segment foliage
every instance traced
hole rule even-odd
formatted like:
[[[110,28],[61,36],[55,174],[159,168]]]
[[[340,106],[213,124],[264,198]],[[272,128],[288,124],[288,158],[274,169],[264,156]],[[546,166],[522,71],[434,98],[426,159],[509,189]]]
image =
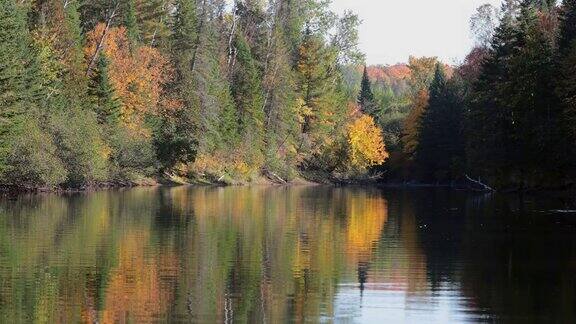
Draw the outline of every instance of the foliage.
[[[130,130],[122,127],[113,129],[110,135],[110,151],[109,155],[110,165],[110,179],[122,181],[131,180],[136,180],[143,176],[150,176],[154,175],[157,169],[156,150],[152,143],[146,138],[134,133]]]
[[[347,128],[347,139],[349,147],[348,152],[351,165],[353,168],[364,169],[385,163],[384,162],[388,156],[388,154],[385,149],[381,130],[375,123],[372,117],[366,115],[362,115],[350,124]]]
[[[371,88],[371,81],[369,80],[367,68],[365,65],[361,82],[361,86],[360,93],[358,97],[358,103],[364,113],[370,114],[374,114],[374,110],[375,98]]]
[[[427,109],[429,104],[429,94],[428,90],[421,90],[414,102],[414,106],[404,121],[402,140],[403,152],[413,159],[418,145],[420,136],[421,120]]]
[[[68,184],[76,186],[83,184],[90,184],[96,182],[105,180],[107,177],[107,159],[109,155],[107,146],[103,141],[100,135],[96,118],[93,113],[70,105],[68,110],[62,110],[54,111],[49,117],[48,123],[49,131],[54,135],[54,143],[58,149],[57,153],[62,161],[66,161],[67,179]]]
[[[127,30],[123,27],[115,27],[107,31],[107,36],[102,46],[102,52],[110,62],[109,74],[110,82],[113,86],[115,92],[122,104],[121,119],[124,124],[136,132],[143,132],[142,128],[145,117],[149,114],[158,114],[160,110],[160,104],[163,87],[172,78],[172,70],[168,62],[158,50],[147,46],[140,46],[136,50],[132,50],[127,34]],[[87,58],[96,55],[98,44],[106,26],[100,23],[87,36],[87,44],[85,51]]]
[[[94,109],[97,115],[98,121],[101,124],[110,124],[119,123],[121,116],[121,104],[120,100],[116,94],[115,90],[111,83],[109,76],[109,64],[105,54],[100,54],[96,68],[93,74],[89,90],[89,94],[93,97],[94,103]]]
[[[415,158],[424,179],[438,180],[443,181],[456,178],[463,172],[465,141],[464,143],[463,110],[462,98],[455,79],[448,81],[442,66],[438,63],[434,79],[430,87],[428,105],[422,113],[419,126],[418,141],[416,145]]]
[[[67,180],[67,172],[65,167],[58,154],[57,148],[49,134],[42,130],[34,118],[26,117],[18,121],[17,127],[11,129],[10,133],[6,135],[11,139],[5,160],[6,167],[0,176],[2,182],[8,184],[16,185],[49,187],[57,185]]]
[[[434,57],[410,57],[408,63],[389,66],[362,66],[363,56],[358,49],[360,18],[352,12],[336,15],[325,0],[234,1],[232,8],[221,0],[183,0],[5,1],[0,2],[0,173],[3,182],[15,181],[17,175],[29,186],[73,185],[80,186],[109,180],[122,182],[160,174],[193,175],[213,181],[250,182],[262,175],[292,179],[301,171],[312,171],[330,177],[345,171],[360,177],[375,170],[386,171],[392,181],[397,175],[429,181],[450,181],[462,179],[467,174],[480,176],[495,185],[524,187],[539,184],[565,184],[576,171],[573,151],[576,140],[575,116],[576,2],[569,0],[561,2],[505,0],[500,11],[488,5],[481,6],[470,22],[477,45],[459,67],[444,65]],[[31,134],[22,134],[26,126]]]

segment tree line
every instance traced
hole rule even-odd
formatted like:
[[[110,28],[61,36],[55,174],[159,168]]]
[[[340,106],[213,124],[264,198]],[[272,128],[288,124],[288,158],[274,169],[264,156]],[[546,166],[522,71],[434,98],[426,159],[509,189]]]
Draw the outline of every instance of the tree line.
[[[108,182],[120,183],[141,182],[152,177],[164,176],[185,181],[241,183],[258,182],[262,175],[284,183],[302,176],[310,179],[340,181],[381,177],[386,181],[411,180],[440,183],[475,180],[497,188],[520,188],[569,185],[576,169],[573,149],[576,138],[576,0],[505,0],[500,10],[489,5],[481,6],[470,22],[478,43],[460,66],[445,65],[433,57],[411,57],[406,65],[363,67],[364,56],[358,49],[359,18],[349,11],[336,16],[327,0],[237,0],[230,3],[224,0],[0,0],[0,184],[32,187],[79,186]]]
[[[499,11],[488,5],[480,7],[471,22],[478,39],[477,45],[460,66],[451,67],[441,64],[434,58],[410,59],[409,89],[404,96],[409,98],[408,108],[397,122],[388,121],[393,104],[379,102],[374,118],[385,121],[381,124],[386,135],[389,128],[399,139],[392,143],[386,140],[392,154],[386,166],[391,180],[415,180],[437,183],[447,183],[457,181],[479,181],[495,188],[515,188],[558,187],[570,185],[576,170],[574,147],[576,140],[576,0],[566,0],[559,4],[554,1],[540,0],[506,0]]]
[[[326,0],[272,0],[268,1],[238,0],[231,4],[223,0],[0,0],[0,184],[32,187],[81,186],[105,182],[136,182],[159,175],[192,179],[209,182],[250,182],[265,174],[284,181],[295,179],[301,170],[348,177],[363,175],[374,165],[383,163],[387,155],[381,133],[373,118],[361,112],[355,103],[356,96],[344,80],[343,67],[363,62],[363,56],[357,49],[359,17],[349,11],[340,16],[332,12]]]

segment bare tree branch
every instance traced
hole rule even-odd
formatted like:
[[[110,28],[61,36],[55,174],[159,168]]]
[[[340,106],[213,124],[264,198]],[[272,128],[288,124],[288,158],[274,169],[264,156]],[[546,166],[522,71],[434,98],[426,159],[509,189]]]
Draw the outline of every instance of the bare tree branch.
[[[106,25],[99,41],[96,47],[95,53],[93,55],[87,68],[86,73],[87,77],[90,73],[93,67],[102,48],[105,40],[114,18],[116,17],[117,11],[119,6],[119,2],[117,2],[115,6],[111,11],[106,22]]]

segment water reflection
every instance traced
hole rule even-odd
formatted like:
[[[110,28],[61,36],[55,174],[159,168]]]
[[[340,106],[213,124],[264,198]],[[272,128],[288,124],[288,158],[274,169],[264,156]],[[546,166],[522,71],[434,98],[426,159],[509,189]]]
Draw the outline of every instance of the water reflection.
[[[576,322],[576,281],[576,223],[569,215],[538,212],[550,208],[560,208],[558,200],[470,195],[439,190],[387,191],[377,189],[306,187],[200,188],[178,187],[126,190],[59,196],[55,195],[29,196],[0,201],[0,322],[90,323],[165,322],[382,322],[386,320],[393,322]]]

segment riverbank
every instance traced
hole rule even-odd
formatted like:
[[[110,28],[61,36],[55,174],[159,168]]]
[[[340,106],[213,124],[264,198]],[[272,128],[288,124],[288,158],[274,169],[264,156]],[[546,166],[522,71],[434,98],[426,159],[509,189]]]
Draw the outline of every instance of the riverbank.
[[[288,181],[278,177],[261,175],[249,182],[244,182],[227,177],[223,177],[219,179],[213,179],[201,177],[189,178],[168,174],[155,177],[143,177],[135,180],[113,181],[107,181],[87,184],[83,184],[79,186],[67,186],[45,187],[10,185],[0,184],[0,195],[10,196],[22,194],[37,193],[64,193],[85,192],[125,188],[168,186],[166,187],[191,185],[196,186],[251,186],[255,185],[262,186],[278,186],[287,185],[291,186],[302,185],[313,185],[330,184],[328,181],[318,182],[311,181],[299,176]]]
[[[109,181],[73,186],[41,187],[10,185],[0,185],[0,195],[6,195],[10,196],[29,193],[63,193],[86,192],[115,189],[140,187],[173,186],[294,186],[308,185],[345,186],[373,186],[390,189],[408,189],[441,188],[463,191],[478,192],[540,194],[545,193],[572,192],[576,189],[574,185],[567,185],[548,187],[534,187],[530,188],[510,187],[494,189],[483,183],[471,180],[455,181],[447,183],[430,183],[414,181],[386,181],[380,173],[353,178],[346,178],[325,172],[317,171],[301,171],[294,179],[285,180],[272,173],[262,174],[250,181],[241,181],[224,176],[219,178],[203,177],[188,178],[170,174],[154,177],[143,177],[135,180]]]

